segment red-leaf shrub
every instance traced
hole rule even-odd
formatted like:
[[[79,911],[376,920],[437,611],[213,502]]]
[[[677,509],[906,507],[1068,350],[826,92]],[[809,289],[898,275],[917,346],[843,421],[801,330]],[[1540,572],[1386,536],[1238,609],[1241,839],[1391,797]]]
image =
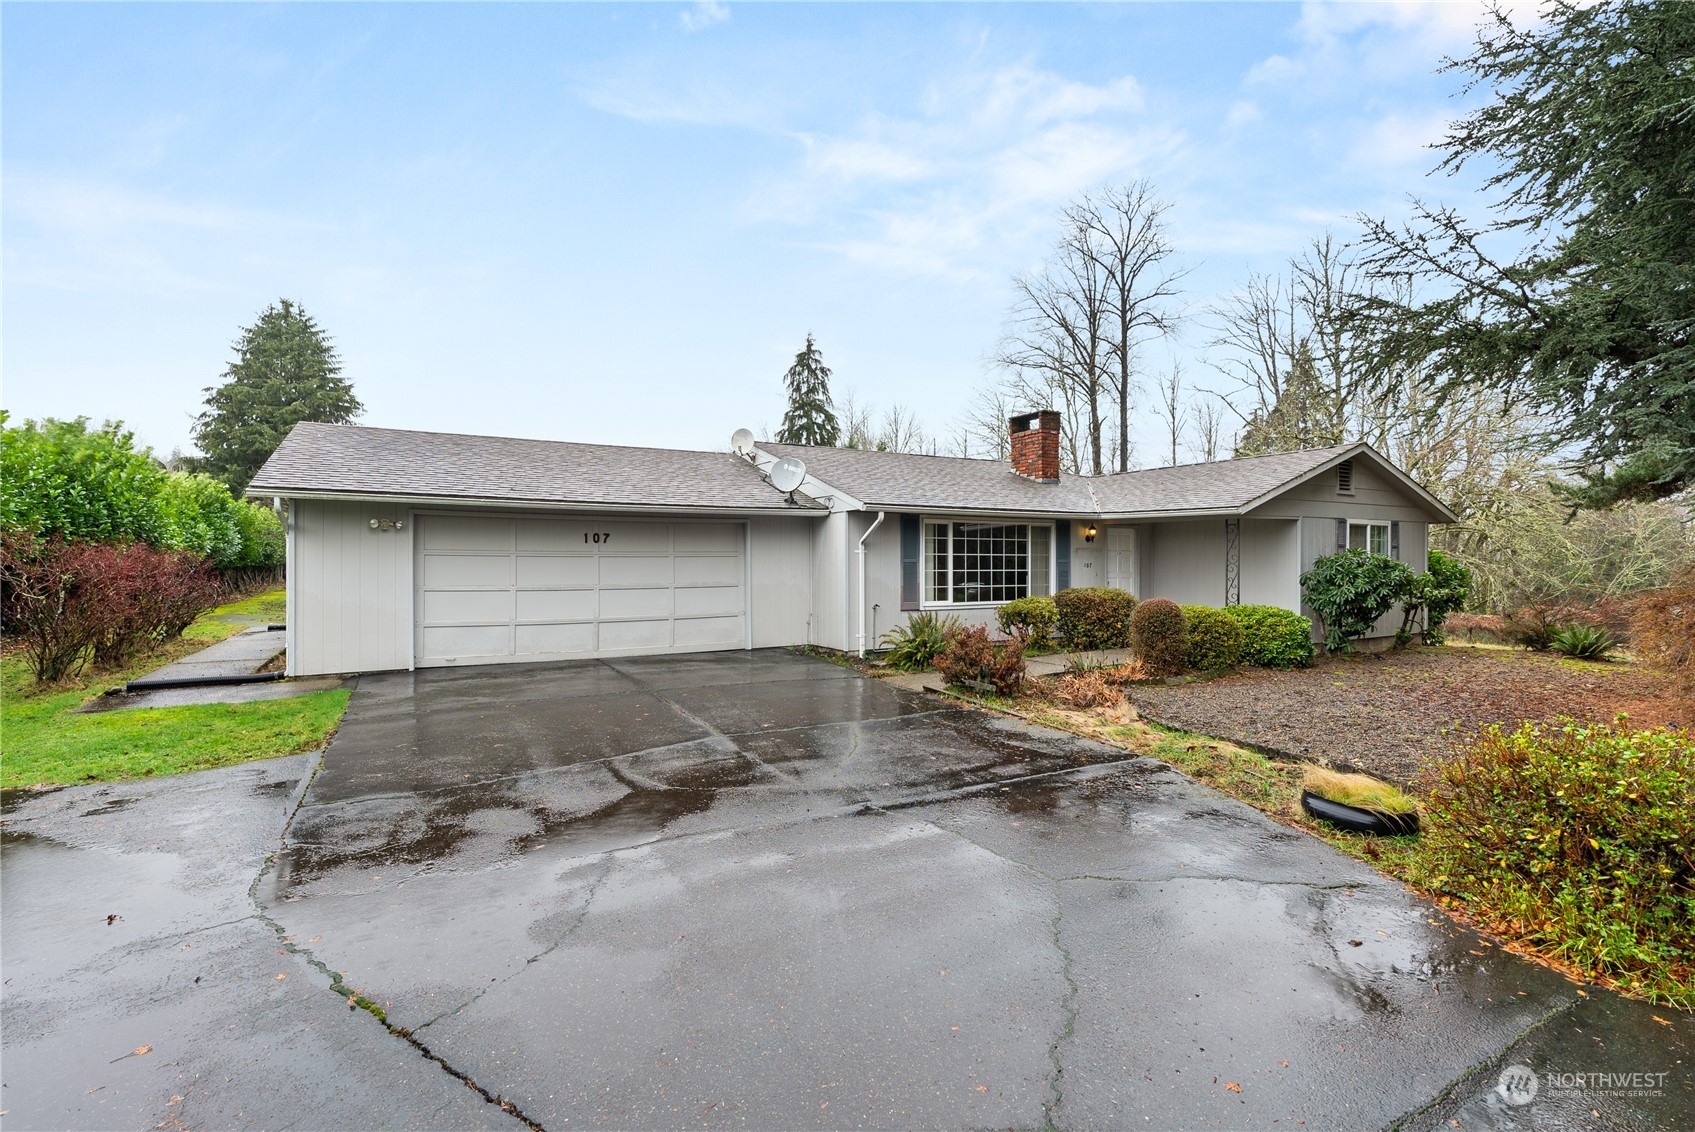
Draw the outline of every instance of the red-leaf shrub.
[[[968,685],[982,683],[990,684],[997,693],[1004,696],[1016,695],[1022,688],[1025,671],[1023,656],[1026,644],[1025,638],[1016,634],[999,646],[992,642],[985,627],[978,626],[957,631],[949,637],[948,647],[935,661],[935,667],[949,683]]]
[[[1169,599],[1156,598],[1137,604],[1130,618],[1131,643],[1151,678],[1178,675],[1184,671],[1188,649],[1187,629],[1183,610]]]
[[[121,664],[152,645],[179,636],[191,621],[222,599],[218,580],[199,558],[185,552],[157,550],[144,544],[115,544],[38,537],[23,531],[10,531],[0,538],[0,613],[8,636],[23,642],[36,681],[49,684],[80,672],[91,660],[98,668]]]

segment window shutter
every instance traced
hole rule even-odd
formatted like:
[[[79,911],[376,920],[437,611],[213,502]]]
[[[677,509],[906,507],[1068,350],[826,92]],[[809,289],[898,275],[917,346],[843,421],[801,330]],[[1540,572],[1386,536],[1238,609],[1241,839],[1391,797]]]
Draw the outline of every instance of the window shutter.
[[[1055,592],[1070,588],[1071,544],[1071,523],[1067,520],[1056,520],[1056,531]]]
[[[899,518],[900,526],[900,543],[901,583],[900,606],[901,610],[916,610],[920,608],[920,585],[919,566],[921,531],[920,518],[917,514],[901,514]]]
[[[1344,518],[1336,519],[1336,548],[1339,552],[1348,549],[1348,520]]]
[[[1390,521],[1390,557],[1399,561],[1401,557],[1400,546],[1400,539],[1401,523],[1397,521]]]

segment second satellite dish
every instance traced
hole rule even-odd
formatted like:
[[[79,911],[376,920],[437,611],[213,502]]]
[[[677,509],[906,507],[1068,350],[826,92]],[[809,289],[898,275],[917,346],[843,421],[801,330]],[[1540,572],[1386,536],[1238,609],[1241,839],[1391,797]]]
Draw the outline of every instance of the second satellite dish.
[[[784,492],[792,492],[800,486],[806,477],[806,468],[801,460],[789,456],[776,461],[770,468],[770,481],[777,490]]]
[[[755,439],[753,432],[746,428],[740,428],[734,432],[731,438],[732,449],[736,454],[745,458],[750,456],[754,449]]]

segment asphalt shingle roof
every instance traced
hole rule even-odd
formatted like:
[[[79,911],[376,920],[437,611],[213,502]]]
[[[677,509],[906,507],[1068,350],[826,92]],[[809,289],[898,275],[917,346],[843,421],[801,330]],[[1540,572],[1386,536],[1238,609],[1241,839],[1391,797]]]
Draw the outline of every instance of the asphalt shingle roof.
[[[1005,461],[763,443],[757,447],[774,455],[800,458],[815,477],[877,508],[1006,511],[1096,515],[1233,511],[1327,463],[1353,446],[1291,452],[1198,464],[1141,470],[1101,477],[1061,476],[1058,484],[1042,484],[1013,474]]]
[[[453,434],[303,422],[295,427],[258,473],[248,489],[255,494],[325,493],[575,504],[787,511],[821,509],[817,502],[798,495],[796,505],[770,485],[754,467],[730,453],[630,447]]]

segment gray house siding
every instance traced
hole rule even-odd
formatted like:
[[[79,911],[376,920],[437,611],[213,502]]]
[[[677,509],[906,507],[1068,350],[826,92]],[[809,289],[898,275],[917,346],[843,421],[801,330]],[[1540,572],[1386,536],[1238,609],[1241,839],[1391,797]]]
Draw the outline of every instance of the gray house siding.
[[[1337,491],[1337,475],[1334,469],[1323,472],[1279,495],[1249,513],[1252,518],[1302,518],[1318,515],[1347,518],[1428,522],[1431,513],[1404,489],[1391,481],[1365,459],[1354,460],[1354,490],[1352,494],[1343,494]]]
[[[1301,602],[1298,577],[1300,570],[1300,520],[1247,518],[1241,521],[1239,560],[1239,599],[1241,604],[1264,604],[1298,612]]]
[[[297,675],[404,669],[410,665],[412,626],[412,523],[404,522],[401,530],[377,531],[370,527],[371,519],[409,519],[407,508],[390,504],[344,501],[293,500],[289,510],[290,562],[287,625],[287,673]]]
[[[809,643],[812,617],[810,581],[812,574],[816,522],[756,517],[748,522],[749,609],[751,616],[751,642],[754,648]]]
[[[1223,518],[1153,523],[1148,555],[1144,555],[1143,592],[1138,598],[1164,598],[1183,604],[1224,606],[1225,524]]]

